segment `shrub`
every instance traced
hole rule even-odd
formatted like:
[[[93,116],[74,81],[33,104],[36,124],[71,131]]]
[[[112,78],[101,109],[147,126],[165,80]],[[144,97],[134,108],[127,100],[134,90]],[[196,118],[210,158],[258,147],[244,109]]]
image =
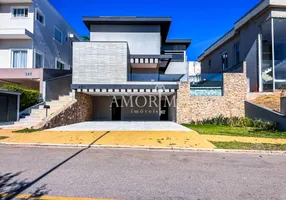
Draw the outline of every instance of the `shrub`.
[[[4,84],[4,85],[0,87],[2,89],[9,90],[7,91],[13,92],[17,92],[21,93],[20,100],[20,111],[22,111],[34,105],[38,104],[40,95],[40,92],[36,90],[27,89],[16,85],[6,84]]]
[[[249,118],[230,117],[225,117],[221,115],[220,116],[203,120],[202,121],[192,122],[192,124],[198,124],[202,125],[206,124],[221,125],[227,126],[242,127],[250,127],[259,128],[265,130],[277,130],[277,123],[271,122],[264,122],[260,120],[253,120]]]

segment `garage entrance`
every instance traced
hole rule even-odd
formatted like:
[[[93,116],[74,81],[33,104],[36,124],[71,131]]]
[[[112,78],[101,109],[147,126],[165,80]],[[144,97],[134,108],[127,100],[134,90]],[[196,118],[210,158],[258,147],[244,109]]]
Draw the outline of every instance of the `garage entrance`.
[[[9,92],[5,90],[0,90],[0,122],[14,122],[18,120],[19,118],[19,99],[20,93],[10,92]]]

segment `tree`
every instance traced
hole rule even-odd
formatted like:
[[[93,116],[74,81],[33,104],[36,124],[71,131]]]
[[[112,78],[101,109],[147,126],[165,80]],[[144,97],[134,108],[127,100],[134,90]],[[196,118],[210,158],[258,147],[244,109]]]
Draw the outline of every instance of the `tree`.
[[[82,36],[83,41],[90,41],[90,37],[88,36]]]

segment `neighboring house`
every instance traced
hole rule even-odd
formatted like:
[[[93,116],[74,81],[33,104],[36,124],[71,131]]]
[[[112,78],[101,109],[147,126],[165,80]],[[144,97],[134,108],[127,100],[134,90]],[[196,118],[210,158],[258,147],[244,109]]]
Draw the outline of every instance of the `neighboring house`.
[[[14,122],[18,120],[19,120],[20,102],[20,97],[21,93],[15,92],[10,92],[6,90],[1,90],[0,88],[0,123],[7,122]]]
[[[199,57],[199,60],[202,64],[202,74],[213,73],[218,73],[224,71],[232,71],[242,67],[242,61],[246,61],[247,69],[248,86],[247,87],[249,92],[270,92],[280,88],[282,84],[286,82],[286,27],[286,0],[263,0],[234,24],[234,28],[211,46]]]
[[[176,121],[176,106],[170,106],[172,100],[179,88],[179,81],[188,81],[188,64],[186,55],[186,51],[192,40],[168,40],[167,37],[171,23],[171,18],[167,17],[83,17],[83,20],[90,32],[90,42],[80,42],[74,43],[74,49],[73,82],[72,87],[76,92],[76,97],[82,106],[82,113],[88,113],[88,120],[98,120],[105,121],[114,120],[133,121],[140,120],[144,121],[157,120],[167,120]],[[149,98],[153,95],[154,99]]]
[[[81,41],[80,37],[50,3],[46,0],[0,0],[0,84],[9,83],[15,84],[29,88],[39,90],[43,95],[44,100],[47,87],[45,82],[50,79],[60,77],[66,75],[71,74],[72,62],[72,46],[74,41]],[[69,87],[67,84],[65,87]]]

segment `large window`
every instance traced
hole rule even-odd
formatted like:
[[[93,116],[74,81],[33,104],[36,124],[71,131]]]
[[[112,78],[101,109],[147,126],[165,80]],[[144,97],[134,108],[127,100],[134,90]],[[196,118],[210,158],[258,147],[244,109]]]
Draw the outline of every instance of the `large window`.
[[[224,70],[228,68],[228,53],[227,52],[223,52],[221,55],[221,58],[222,70]]]
[[[239,44],[235,44],[234,47],[234,65],[236,65],[240,63],[240,45]]]
[[[261,72],[260,79],[260,86],[261,86],[260,90],[265,91],[272,91],[281,88],[281,85],[286,82],[286,28],[285,30],[286,24],[286,19],[280,18],[272,18],[261,25],[260,38],[260,74]]]
[[[16,18],[18,17],[22,18],[24,17],[28,17],[29,15],[29,9],[27,8],[12,8],[12,17]]]
[[[286,19],[275,19],[277,18],[273,19],[274,31],[274,68],[275,76],[274,74],[275,80],[275,89],[279,89],[281,85],[286,82],[286,28],[285,30],[286,24]]]
[[[44,58],[43,54],[42,54],[38,52],[36,52],[35,55],[35,68],[44,68]]]
[[[58,60],[56,60],[56,68],[62,70],[63,70],[65,65],[64,64],[64,63]]]
[[[13,50],[12,53],[12,67],[15,68],[27,68],[27,50]]]
[[[45,17],[42,12],[41,13],[38,9],[36,12],[36,20],[40,22],[41,24],[45,25]]]
[[[59,30],[56,26],[55,28],[54,37],[56,41],[59,41],[57,42],[62,43],[63,38],[62,35],[62,31],[60,31],[60,28]]]
[[[263,24],[262,23],[261,30],[261,77],[262,90],[265,91],[272,91],[273,89],[273,64],[272,55],[273,57],[272,50],[272,35],[271,31],[272,29],[271,24],[271,20],[268,20],[268,21]]]

